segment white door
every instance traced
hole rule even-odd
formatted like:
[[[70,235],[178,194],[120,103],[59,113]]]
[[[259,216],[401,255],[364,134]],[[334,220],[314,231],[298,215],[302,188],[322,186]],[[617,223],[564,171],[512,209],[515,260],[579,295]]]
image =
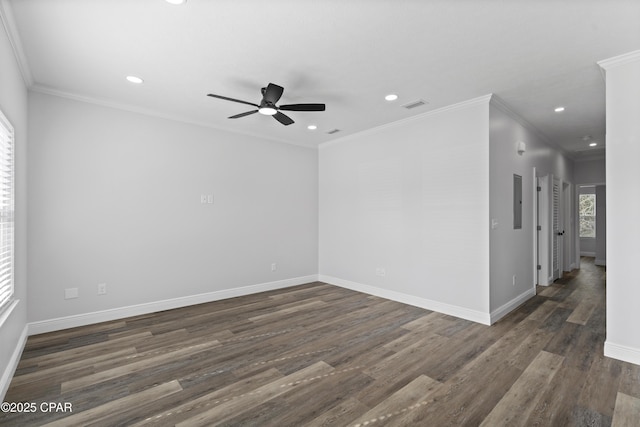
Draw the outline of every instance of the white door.
[[[563,248],[564,222],[562,216],[563,211],[562,207],[561,187],[562,183],[557,179],[553,179],[552,196],[552,266],[552,280],[560,278],[562,274],[563,258]]]
[[[538,214],[538,222],[539,230],[537,234],[538,240],[538,263],[539,267],[538,274],[538,285],[547,286],[553,281],[552,274],[552,266],[551,262],[552,258],[552,224],[551,220],[552,216],[551,211],[551,187],[552,177],[548,175],[538,178],[538,186],[540,189],[538,192],[538,204],[537,208]]]

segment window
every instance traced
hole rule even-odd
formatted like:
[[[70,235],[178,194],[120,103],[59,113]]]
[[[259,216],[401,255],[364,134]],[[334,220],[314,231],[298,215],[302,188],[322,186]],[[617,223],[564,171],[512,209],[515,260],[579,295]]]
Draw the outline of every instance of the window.
[[[0,312],[4,309],[11,300],[14,290],[14,176],[14,133],[13,128],[4,115],[0,111]]]
[[[596,227],[595,223],[596,213],[595,202],[596,198],[596,194],[579,194],[579,209],[580,231],[580,238],[596,238]]]

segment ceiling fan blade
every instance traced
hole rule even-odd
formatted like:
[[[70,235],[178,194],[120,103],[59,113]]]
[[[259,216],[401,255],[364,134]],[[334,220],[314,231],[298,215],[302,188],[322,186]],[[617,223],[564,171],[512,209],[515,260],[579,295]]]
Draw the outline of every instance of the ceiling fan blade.
[[[295,122],[291,119],[291,118],[284,114],[279,112],[272,116],[277,120],[284,125],[289,125]]]
[[[277,85],[270,82],[263,95],[263,100],[267,102],[275,105],[282,95],[284,90],[283,87]]]
[[[209,94],[206,96],[208,96],[234,102],[241,103],[257,107],[260,107],[257,104],[232,98],[227,97],[213,94]]]
[[[306,104],[297,104],[283,105],[279,107],[280,110],[297,111],[325,111],[325,104],[313,103],[308,103]]]
[[[258,112],[258,110],[254,110],[250,111],[242,113],[228,117],[230,119],[235,119],[243,117],[254,114]]]

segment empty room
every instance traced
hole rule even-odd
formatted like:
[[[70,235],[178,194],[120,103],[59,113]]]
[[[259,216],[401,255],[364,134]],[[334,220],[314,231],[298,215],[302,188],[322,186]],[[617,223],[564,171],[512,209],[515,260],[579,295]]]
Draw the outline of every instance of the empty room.
[[[294,0],[0,0],[0,425],[13,426],[478,426],[640,426],[640,289],[634,265],[640,257],[640,166],[640,3],[636,0],[536,1]]]

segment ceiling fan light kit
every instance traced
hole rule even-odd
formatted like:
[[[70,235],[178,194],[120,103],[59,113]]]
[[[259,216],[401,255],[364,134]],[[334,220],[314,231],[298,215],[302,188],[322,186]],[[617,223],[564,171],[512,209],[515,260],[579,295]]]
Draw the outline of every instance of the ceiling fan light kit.
[[[276,114],[277,112],[278,111],[274,108],[270,107],[260,107],[258,111],[260,114],[267,115],[271,116]]]
[[[282,105],[278,107],[276,104],[280,99],[284,91],[284,87],[271,83],[267,87],[261,89],[263,97],[259,105],[254,103],[214,94],[208,94],[208,96],[229,101],[250,105],[258,109],[234,115],[229,117],[231,119],[236,119],[257,113],[272,116],[283,125],[289,125],[295,123],[290,117],[280,112],[281,110],[288,111],[305,111],[310,112],[321,111],[325,111],[325,104],[317,103],[294,104]]]

